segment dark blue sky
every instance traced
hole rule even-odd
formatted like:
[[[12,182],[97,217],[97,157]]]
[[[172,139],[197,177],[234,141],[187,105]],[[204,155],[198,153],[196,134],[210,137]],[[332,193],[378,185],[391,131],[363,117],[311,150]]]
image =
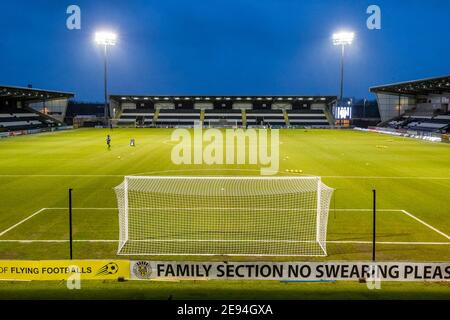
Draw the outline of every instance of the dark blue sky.
[[[298,94],[337,95],[339,88],[339,49],[331,44],[331,34],[337,29],[350,29],[356,31],[357,39],[347,51],[345,96],[370,97],[368,87],[374,85],[440,75],[450,74],[450,0],[381,0],[377,1],[351,0],[322,1],[256,0],[170,0],[86,1],[30,0],[0,1],[0,84],[25,86],[30,83],[35,87],[75,92],[79,101],[102,101],[103,76],[101,50],[93,43],[92,36],[97,29],[110,28],[119,33],[119,43],[110,52],[110,93],[153,94]],[[380,5],[382,12],[382,30],[368,30],[366,26],[366,8],[371,4]],[[66,9],[71,3],[81,6],[81,30],[69,31],[66,27]]]

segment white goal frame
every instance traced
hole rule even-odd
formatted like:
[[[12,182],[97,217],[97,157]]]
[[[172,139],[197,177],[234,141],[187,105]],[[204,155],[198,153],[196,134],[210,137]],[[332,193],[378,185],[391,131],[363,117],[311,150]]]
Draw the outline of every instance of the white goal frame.
[[[333,189],[323,184],[320,177],[299,177],[213,176],[125,176],[124,181],[115,188],[119,212],[119,240],[118,255],[146,255],[209,256],[213,255],[236,256],[326,256],[326,237],[329,207]],[[211,199],[213,206],[206,206]]]

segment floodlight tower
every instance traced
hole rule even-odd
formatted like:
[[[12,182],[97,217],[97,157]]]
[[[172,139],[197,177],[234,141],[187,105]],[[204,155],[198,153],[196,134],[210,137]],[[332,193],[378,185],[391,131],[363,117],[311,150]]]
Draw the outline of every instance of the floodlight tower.
[[[339,33],[334,33],[332,37],[333,40],[333,44],[337,46],[341,45],[341,70],[340,91],[340,99],[342,102],[343,96],[343,92],[344,70],[344,62],[345,46],[348,45],[352,44],[352,43],[354,39],[354,32],[337,32]]]
[[[109,119],[108,100],[107,91],[107,47],[109,46],[113,46],[116,44],[117,40],[117,36],[115,33],[102,31],[101,32],[97,32],[95,33],[95,37],[94,39],[97,44],[105,46],[104,47],[104,109],[105,121],[107,125],[107,123]]]

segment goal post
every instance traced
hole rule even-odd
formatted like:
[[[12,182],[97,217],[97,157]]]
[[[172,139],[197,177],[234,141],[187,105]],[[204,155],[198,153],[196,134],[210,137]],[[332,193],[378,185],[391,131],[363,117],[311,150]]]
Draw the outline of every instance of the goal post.
[[[248,177],[222,176],[218,177],[190,176],[126,176],[123,182],[115,188],[119,211],[119,255],[214,255],[259,256],[326,256],[326,237],[329,207],[333,189],[325,185],[319,177]]]

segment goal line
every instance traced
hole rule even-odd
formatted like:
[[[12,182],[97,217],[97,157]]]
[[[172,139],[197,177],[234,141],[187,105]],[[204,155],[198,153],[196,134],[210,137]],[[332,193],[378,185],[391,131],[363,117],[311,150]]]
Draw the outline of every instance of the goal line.
[[[38,210],[4,230],[0,232],[0,237],[3,237],[16,228],[28,221],[34,217],[47,211],[63,211],[69,209],[65,207],[46,207]],[[402,213],[433,231],[450,240],[450,236],[431,225],[407,211],[402,209],[377,209],[378,212],[395,212]],[[0,243],[62,243],[69,242],[69,240],[63,239],[0,239]],[[436,241],[432,242],[420,241],[377,241],[376,244],[387,245],[450,245],[450,242],[440,242]],[[86,243],[118,243],[120,239],[74,239],[73,242]],[[119,208],[111,207],[74,207],[73,210],[80,211],[117,211]],[[371,244],[371,241],[347,240],[327,240],[326,242],[330,244]],[[371,212],[373,209],[359,208],[334,208],[329,211],[346,212]]]

